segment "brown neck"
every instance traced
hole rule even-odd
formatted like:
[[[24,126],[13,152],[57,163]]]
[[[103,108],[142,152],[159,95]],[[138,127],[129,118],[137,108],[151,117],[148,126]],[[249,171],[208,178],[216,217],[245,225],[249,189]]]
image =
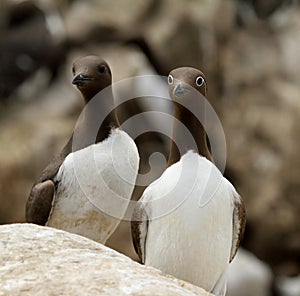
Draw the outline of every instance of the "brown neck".
[[[168,163],[168,167],[180,160],[181,156],[183,156],[187,151],[192,150],[207,158],[207,159],[212,160],[212,158],[207,145],[206,134],[203,126],[195,116],[187,109],[181,105],[173,101],[174,109],[174,116],[175,118],[173,126],[172,142],[171,145],[169,158]],[[185,133],[188,131],[188,134]],[[204,116],[201,117],[204,118]]]
[[[106,139],[110,134],[112,129],[120,126],[114,106],[113,95],[111,90],[105,92],[98,95],[93,98],[85,97],[85,107],[76,128],[76,137],[74,138],[76,141],[76,150],[81,149],[93,144],[98,143]]]
[[[120,126],[117,116],[116,112],[114,109],[110,109],[112,110],[107,116],[104,120],[99,129],[97,135],[95,143],[98,143],[106,139],[110,134],[112,129]]]

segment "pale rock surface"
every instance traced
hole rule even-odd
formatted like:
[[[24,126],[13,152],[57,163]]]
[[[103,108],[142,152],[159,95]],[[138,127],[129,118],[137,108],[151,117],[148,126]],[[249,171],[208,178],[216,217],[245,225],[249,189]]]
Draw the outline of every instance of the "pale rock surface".
[[[0,295],[130,295],[173,295],[204,295],[208,296],[213,294],[206,292],[200,288],[180,280],[165,275],[153,268],[143,266],[109,248],[85,238],[56,229],[29,224],[9,224],[0,226]]]

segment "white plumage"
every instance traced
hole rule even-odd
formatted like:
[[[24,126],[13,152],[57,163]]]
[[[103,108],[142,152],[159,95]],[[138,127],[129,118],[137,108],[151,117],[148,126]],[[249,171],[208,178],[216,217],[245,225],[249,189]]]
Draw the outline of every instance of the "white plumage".
[[[239,246],[245,224],[245,211],[241,200],[234,188],[211,161],[212,157],[207,145],[207,135],[203,125],[203,119],[206,113],[205,101],[203,99],[206,95],[207,86],[205,76],[200,70],[189,67],[181,67],[171,71],[168,77],[169,93],[173,102],[174,112],[174,118],[172,140],[168,162],[169,166],[159,179],[150,184],[135,207],[133,214],[132,229],[132,236],[135,249],[143,263],[156,267],[164,272],[197,285],[218,296],[224,296],[226,292],[227,272],[229,264],[234,257]],[[187,135],[180,127],[179,121],[185,126],[193,137],[194,141],[190,141]],[[201,114],[193,114],[194,110],[201,110]]]
[[[146,189],[140,201],[145,202],[140,208],[148,216],[148,220],[140,223],[140,243],[143,255],[142,260],[146,265],[150,265],[176,277],[190,282],[218,295],[225,295],[226,289],[226,271],[230,261],[234,255],[236,247],[235,243],[236,235],[233,235],[234,223],[234,207],[236,202],[240,202],[239,196],[231,184],[220,172],[212,162],[192,151],[188,151],[178,162],[167,168],[163,175]]]
[[[118,129],[114,129],[106,140],[69,154],[65,159],[54,179],[57,184],[57,188],[49,218],[46,225],[64,230],[84,236],[99,242],[104,243],[117,227],[125,213],[134,188],[139,166],[139,155],[135,143],[125,132]]]

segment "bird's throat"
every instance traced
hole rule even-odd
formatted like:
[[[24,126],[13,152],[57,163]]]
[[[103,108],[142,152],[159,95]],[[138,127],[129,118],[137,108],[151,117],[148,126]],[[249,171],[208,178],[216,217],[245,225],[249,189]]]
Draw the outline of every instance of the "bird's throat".
[[[181,156],[183,156],[187,151],[192,150],[200,155],[205,157],[210,160],[212,159],[207,143],[207,135],[203,126],[199,119],[190,111],[181,105],[173,101],[174,105],[174,119],[172,139],[169,158],[168,163],[168,167],[180,160]],[[205,116],[202,116],[201,121],[205,119]]]
[[[78,122],[74,134],[73,141],[76,141],[73,144],[73,150],[77,150],[82,149],[93,144],[98,143],[106,139],[110,134],[112,129],[119,127],[119,123],[114,105],[113,95],[111,94],[103,96],[96,96],[87,102]]]

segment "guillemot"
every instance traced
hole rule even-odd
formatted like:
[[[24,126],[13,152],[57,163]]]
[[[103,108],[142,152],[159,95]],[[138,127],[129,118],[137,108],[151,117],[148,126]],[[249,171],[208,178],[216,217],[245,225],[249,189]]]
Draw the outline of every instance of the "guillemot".
[[[142,263],[158,268],[164,272],[197,285],[216,295],[226,295],[226,272],[238,249],[245,228],[245,210],[241,198],[232,185],[221,173],[214,164],[207,144],[206,133],[203,126],[190,110],[186,109],[179,101],[191,100],[195,109],[204,108],[201,95],[206,96],[207,84],[204,74],[199,70],[188,67],[183,67],[172,70],[168,77],[169,91],[174,107],[174,118],[172,141],[168,163],[168,167],[159,178],[148,186],[134,209],[132,220],[132,237],[135,249]],[[194,142],[186,142],[180,124],[185,125],[194,139]],[[182,146],[180,152],[177,146],[178,144]]]
[[[58,228],[87,237],[99,242],[104,243],[114,231],[120,222],[126,210],[134,188],[139,166],[139,154],[135,144],[128,134],[120,129],[118,119],[114,109],[113,95],[111,87],[112,79],[111,71],[108,64],[102,59],[96,56],[88,56],[77,59],[73,64],[72,70],[74,77],[72,83],[77,86],[84,98],[85,107],[79,125],[73,133],[70,139],[58,156],[54,158],[42,173],[41,177],[34,183],[26,205],[26,222]],[[100,124],[100,129],[97,120],[100,114],[107,114]],[[103,91],[105,95],[100,95]]]

